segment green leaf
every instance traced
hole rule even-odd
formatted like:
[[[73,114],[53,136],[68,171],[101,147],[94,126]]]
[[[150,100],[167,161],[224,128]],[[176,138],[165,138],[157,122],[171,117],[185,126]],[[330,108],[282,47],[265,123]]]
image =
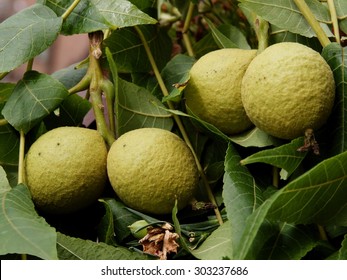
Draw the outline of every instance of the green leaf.
[[[239,165],[241,158],[233,146],[230,142],[225,159],[225,172],[223,182],[224,182],[223,189],[223,198],[226,209],[228,220],[230,222],[231,240],[233,250],[230,252],[229,257],[233,258],[233,252],[240,242],[245,226],[246,220],[262,202],[262,195],[260,190],[257,186],[254,179],[246,167]]]
[[[19,136],[17,132],[9,125],[2,125],[4,126],[0,126],[0,165],[6,165],[17,166],[19,157]]]
[[[59,81],[68,89],[69,89],[76,85],[85,75],[87,71],[87,67],[75,68],[79,65],[75,64],[74,64],[62,69],[57,71],[52,74],[51,76],[55,79]]]
[[[147,56],[146,52],[140,39],[137,32],[132,28],[123,28],[113,31],[112,33],[104,42],[105,46],[109,48],[116,63],[119,72],[140,72],[144,73],[153,70]],[[172,43],[165,30],[152,25],[147,25],[145,26],[139,26],[145,37],[148,43],[159,70],[160,72],[171,58]]]
[[[155,0],[129,0],[129,1],[141,10],[143,11],[144,10],[150,8],[155,8],[157,4],[157,1]]]
[[[347,211],[345,198],[347,195],[347,151],[338,155],[323,161],[307,172],[290,183],[280,190],[280,196],[274,201],[268,214],[268,218],[284,221],[290,223],[300,224],[317,223],[323,225],[336,225],[347,226]]]
[[[6,165],[17,166],[18,162],[19,144],[19,134],[8,124],[0,126],[0,165]],[[10,97],[15,86],[15,84],[5,83],[0,83],[0,118],[3,118],[1,112],[6,103]]]
[[[315,247],[317,243],[316,233],[316,229],[308,226],[300,225],[294,225],[286,223],[280,223],[277,227],[276,232],[271,239],[267,241],[261,251],[261,254],[257,256],[257,259],[280,260],[298,260],[302,259],[305,255]]]
[[[108,221],[106,222],[109,223],[108,228],[112,224],[114,229],[107,228],[108,233],[112,230],[114,231],[116,240],[119,242],[121,242],[127,237],[131,234],[130,229],[127,227],[136,221],[139,220],[138,216],[128,211],[124,204],[114,199],[103,199],[101,201],[105,208],[107,213],[110,212],[112,217],[112,222]]]
[[[12,93],[13,89],[15,88],[15,84],[9,83],[0,83],[0,109],[1,111],[3,107]],[[0,117],[2,116],[0,113]]]
[[[0,25],[0,72],[7,72],[12,70],[44,51],[55,41],[59,33],[62,23],[62,19],[56,16],[54,12],[48,8],[40,4],[35,4],[23,10],[3,21]]]
[[[0,165],[4,165],[17,166],[18,162],[19,148],[19,136],[17,132],[8,124],[0,126]],[[10,83],[0,83],[0,118],[3,118],[1,111],[11,95],[15,85]]]
[[[80,1],[79,3],[72,12],[67,19],[63,22],[62,27],[61,34],[67,35],[87,33],[108,28],[107,22],[92,1],[88,0],[86,1]],[[73,2],[75,0],[38,0],[50,8],[59,16],[61,16]],[[92,17],[89,15],[93,15]]]
[[[347,215],[345,207],[346,187],[346,172],[344,163],[346,162],[347,152],[326,160],[325,160],[272,195],[248,217],[242,238],[236,251],[237,252],[236,259],[245,259],[254,253],[254,249],[257,245],[257,238],[261,233],[262,226],[266,223],[266,219],[279,220],[289,223],[299,224],[308,223],[306,224],[317,223],[324,225],[346,225],[347,221]]]
[[[323,49],[322,55],[330,66],[333,71],[336,87],[335,103],[329,121],[331,125],[329,130],[330,146],[330,154],[334,155],[338,154],[347,150],[347,121],[346,123],[347,115],[347,57],[345,54],[347,50],[347,47],[343,48],[336,43],[332,43]]]
[[[220,33],[230,40],[235,46],[236,44],[236,48],[245,49],[247,50],[251,48],[244,34],[241,30],[234,26],[229,24],[222,24],[216,28],[218,29],[216,30],[220,31]]]
[[[185,85],[189,78],[189,72],[191,68],[195,61],[195,59],[186,55],[178,54],[171,59],[167,64],[162,71],[161,75],[165,82],[166,86],[169,91],[169,96],[163,98],[163,102],[169,101],[173,101],[178,102],[181,98],[183,89],[185,88]]]
[[[215,41],[219,48],[237,48],[250,49],[250,47],[246,39],[241,31],[235,27],[231,25],[223,25],[220,29],[216,28],[212,22],[206,18],[205,19],[208,25],[211,30],[212,35]],[[222,32],[229,33],[226,35]]]
[[[60,104],[58,112],[54,114],[50,114],[50,116],[45,119],[45,123],[48,127],[50,129],[60,126],[80,126],[82,123],[87,113],[91,110],[92,106],[89,100],[77,94],[71,94]],[[76,85],[85,75],[88,69],[84,67],[76,69],[76,63],[68,67],[55,72],[50,76],[63,84],[67,90]]]
[[[72,94],[65,98],[58,108],[46,118],[45,118],[44,122],[48,130],[61,126],[78,126],[82,125],[83,120],[86,115],[90,110],[92,106],[90,101],[76,94]]]
[[[178,110],[168,110],[171,112],[177,115],[178,115],[186,117],[191,118],[195,126],[196,126],[203,131],[212,136],[220,140],[226,141],[230,141],[230,138],[213,125],[207,122],[202,120],[193,113],[187,105],[186,107],[188,114],[185,113]]]
[[[119,135],[131,130],[144,127],[156,127],[168,130],[171,130],[173,123],[172,117],[167,111],[162,103],[145,89],[134,84],[121,79],[119,79],[118,100],[116,103],[118,116],[116,116],[119,125],[118,129]]]
[[[1,167],[5,170],[7,177],[7,178],[11,187],[15,187],[17,185],[18,179],[18,166],[10,165],[4,165]]]
[[[211,233],[211,235],[196,249],[190,252],[197,258],[204,260],[221,260],[226,258],[231,259],[233,252],[232,241],[231,239],[232,235],[230,221],[227,221],[224,223]]]
[[[62,34],[69,35],[75,34],[90,33],[99,30],[110,28],[114,29],[142,24],[155,24],[156,20],[144,13],[129,1],[125,0],[110,0],[106,1],[98,0],[88,0],[86,1],[80,1],[68,18],[64,21],[62,29]],[[73,2],[73,0],[67,0],[63,1],[59,0],[40,0],[43,2],[60,16],[68,9]]]
[[[106,1],[102,0],[92,0],[92,1],[108,23],[109,27],[114,29],[143,24],[154,24],[158,21],[151,17],[140,10],[134,5],[130,1],[124,0],[110,0]]]
[[[257,239],[262,236],[264,226],[267,223],[266,216],[272,204],[280,194],[279,192],[275,192],[269,199],[265,200],[263,204],[258,207],[247,219],[245,225],[244,231],[242,235],[241,239],[236,248],[234,252],[234,258],[243,260],[245,259],[249,259],[253,256],[258,255],[260,245],[257,243]],[[262,240],[266,240],[265,238]]]
[[[296,42],[310,47],[318,52],[322,52],[322,46],[319,41],[317,37],[310,38],[302,36],[301,35],[289,32],[288,30],[282,29],[274,25],[271,25],[271,32],[269,40],[269,44],[273,44],[283,42]]]
[[[58,81],[48,75],[39,73],[35,71],[30,71],[25,73],[23,80],[19,81],[3,110],[2,113],[9,123],[19,131],[22,130],[26,133],[33,127],[40,122],[43,118],[47,116],[67,97],[68,93],[65,87]]]
[[[146,222],[151,223],[162,222],[159,220],[142,213],[127,207],[121,202],[114,199],[108,198],[102,200],[106,208],[111,211],[113,218],[113,222],[116,241],[121,243],[124,239],[131,235],[131,232],[128,226],[129,226],[135,222],[142,219],[148,221]]]
[[[339,20],[339,26],[341,30],[345,33],[347,33],[347,2],[343,0],[335,0],[334,3],[336,10],[337,15]]]
[[[149,258],[146,255],[139,253],[131,251],[124,247],[116,247],[100,242],[94,242],[90,240],[85,240],[77,238],[67,236],[61,233],[58,233],[57,238],[57,247],[58,255],[60,260],[144,260]]]
[[[63,120],[63,124],[61,125],[68,126],[79,126],[82,124],[83,120],[87,113],[91,110],[92,106],[92,104],[86,99],[78,95],[69,95],[61,104],[59,117]]]
[[[225,40],[230,42],[226,44],[234,45],[238,48],[243,49],[249,49],[251,48],[245,36],[239,29],[232,25],[228,24],[222,24],[214,28],[214,33],[211,32],[206,35],[196,43],[193,46],[194,53],[196,54],[196,59],[207,53],[222,47],[216,43],[216,39],[218,41],[218,38],[214,38],[219,35],[212,35],[218,33],[221,38],[219,40]]]
[[[178,110],[171,110],[167,109],[167,111],[177,115],[190,118],[195,126],[200,130],[219,140],[230,142],[231,141],[241,146],[246,147],[264,147],[272,145],[277,145],[282,142],[280,140],[265,133],[257,128],[255,128],[240,134],[232,136],[228,136],[226,135],[213,125],[201,119],[192,112],[188,106],[186,107],[188,114]]]
[[[208,33],[197,42],[193,45],[193,49],[195,56],[197,59],[210,52],[215,50],[219,49],[219,48],[214,39],[212,33]],[[218,29],[220,28],[218,27],[217,27]]]
[[[184,249],[188,252],[192,253],[192,252],[189,246],[187,241],[186,241],[184,236],[182,235],[181,226],[177,217],[178,210],[177,205],[177,200],[176,198],[175,204],[172,210],[172,218],[174,225],[175,231],[179,236],[179,241],[183,249]]]
[[[274,145],[275,146],[279,145],[282,141],[268,134],[256,127],[254,127],[254,128],[234,136],[229,136],[229,139],[233,142],[241,146],[246,147],[256,147],[261,148],[270,146]]]
[[[210,29],[211,29],[212,35],[215,41],[219,48],[237,48],[237,45],[232,42],[232,41],[216,28],[212,22],[206,18],[205,19],[206,21]]]
[[[38,216],[34,208],[28,188],[24,185],[20,184],[9,191],[0,193],[1,206],[0,219],[0,236],[2,241],[0,245],[0,255],[8,254],[12,253],[33,255],[43,259],[48,259],[52,260],[57,259],[56,242],[56,234],[55,229],[49,226],[42,217]]]
[[[0,166],[0,194],[11,190],[11,187],[7,178],[6,172],[5,171],[1,165]]]
[[[342,240],[342,245],[338,253],[338,259],[341,260],[347,260],[347,235],[345,235],[343,241]]]
[[[101,220],[99,225],[98,228],[98,236],[100,241],[109,245],[114,245],[116,244],[114,238],[115,237],[114,226],[113,217],[111,209],[107,203],[104,199],[99,199],[99,201],[103,204],[105,209],[105,213]]]
[[[298,152],[297,149],[303,145],[304,141],[303,137],[295,139],[290,143],[276,148],[264,150],[251,155],[246,158],[241,160],[240,163],[243,165],[260,162],[270,164],[277,167],[282,168],[286,171],[286,177],[288,177],[293,173],[300,164],[305,157],[307,153],[305,152]],[[284,178],[282,179],[288,179]]]
[[[293,33],[299,34],[306,37],[314,37],[315,33],[312,29],[295,4],[293,0],[284,0],[280,1],[274,0],[241,0],[240,7],[253,11],[256,14],[260,16],[272,24],[276,25],[280,28],[287,30]],[[329,11],[326,6],[315,0],[306,0],[307,5],[308,5],[318,21],[325,22],[330,22],[330,16]]]

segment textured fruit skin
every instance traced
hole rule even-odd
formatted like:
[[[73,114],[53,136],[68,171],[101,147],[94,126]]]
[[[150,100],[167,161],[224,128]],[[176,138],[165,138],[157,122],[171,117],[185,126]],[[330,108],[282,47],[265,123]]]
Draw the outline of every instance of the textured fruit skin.
[[[267,48],[255,58],[250,64],[243,78],[242,85],[242,101],[247,114],[252,121],[257,127],[271,135],[279,138],[288,139],[293,139],[297,137],[302,136],[307,128],[318,129],[325,123],[332,110],[335,94],[335,85],[332,71],[329,66],[319,53],[308,47],[298,43],[278,43]]]
[[[54,214],[63,214],[70,213],[85,208],[97,200],[101,194],[107,181],[106,161],[107,159],[107,149],[104,141],[100,134],[95,130],[85,128],[73,127],[61,127],[49,131],[38,138],[30,148],[26,156],[25,162],[26,182],[29,188],[34,202],[37,207],[44,212]]]
[[[222,49],[210,52],[200,58],[193,66],[190,71],[190,79],[185,90],[186,105],[191,111],[201,119],[212,124],[226,134],[230,135],[239,133],[251,127],[252,124],[245,112],[241,99],[241,85],[242,79],[247,67],[251,61],[256,55],[256,50],[227,49]]]
[[[193,197],[198,185],[198,172],[194,158],[190,150],[183,140],[173,133],[166,130],[155,128],[142,128],[127,132],[118,138],[110,148],[107,160],[107,169],[110,182],[114,190],[120,199],[128,206],[141,212],[155,214],[167,214],[171,212],[177,198],[179,209],[185,207]]]

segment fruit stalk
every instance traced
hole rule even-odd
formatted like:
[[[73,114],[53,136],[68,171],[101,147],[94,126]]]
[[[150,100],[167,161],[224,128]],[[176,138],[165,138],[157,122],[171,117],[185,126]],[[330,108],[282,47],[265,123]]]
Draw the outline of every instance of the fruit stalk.
[[[333,27],[335,38],[337,43],[340,44],[341,42],[339,28],[337,15],[336,10],[334,3],[334,0],[327,0],[328,5],[331,16]]]
[[[190,149],[193,155],[199,172],[202,179],[208,196],[210,201],[213,205],[217,205],[216,201],[213,194],[208,181],[198,158],[196,154],[188,136],[186,132],[183,124],[181,120],[178,115],[173,114],[173,117],[181,133],[183,138],[187,145]],[[145,38],[142,32],[139,27],[135,26],[136,31],[137,31],[146,51],[149,60],[160,87],[164,96],[168,96],[169,94],[164,82],[158,69],[155,61],[151,51]],[[214,211],[220,225],[223,224],[223,220],[219,211],[218,207],[214,207]],[[175,109],[173,104],[169,101],[167,102],[169,109],[174,110]]]
[[[80,0],[75,0],[64,13],[64,14],[61,16],[63,20],[67,20],[66,19],[72,12],[78,4],[79,4]]]
[[[90,41],[89,64],[88,72],[92,73],[91,74],[91,78],[89,90],[92,105],[95,116],[97,127],[97,129],[110,147],[115,140],[115,138],[112,133],[109,129],[105,119],[103,111],[104,107],[102,99],[102,85],[104,81],[103,74],[100,67],[99,60],[98,60],[101,55],[100,45],[102,41],[102,32],[95,32],[90,34],[89,35]]]
[[[193,2],[190,2],[186,18],[185,19],[185,20],[182,32],[183,39],[189,56],[194,57],[194,52],[191,43],[188,33],[187,33],[189,28],[193,13],[195,5]]]
[[[305,1],[299,0],[294,0],[295,3],[298,8],[309,24],[316,34],[318,39],[323,47],[325,47],[331,43],[329,39],[311,11]]]
[[[269,36],[268,32],[269,30],[269,25],[267,21],[258,16],[257,16],[255,20],[255,29],[258,41],[258,54],[265,50],[268,46],[268,42]]]
[[[17,182],[18,184],[25,183],[24,168],[25,149],[25,133],[21,130],[20,129],[20,134],[19,151],[18,170],[18,177]],[[35,58],[33,58],[29,60],[27,64],[26,71],[28,71],[32,70],[34,59]]]

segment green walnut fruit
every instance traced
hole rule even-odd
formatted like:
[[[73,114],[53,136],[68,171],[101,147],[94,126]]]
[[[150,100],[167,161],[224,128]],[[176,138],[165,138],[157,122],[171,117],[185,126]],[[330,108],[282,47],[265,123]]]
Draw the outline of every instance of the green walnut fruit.
[[[228,49],[222,49],[210,52],[200,58],[193,66],[190,71],[190,79],[185,90],[186,105],[192,113],[208,123],[212,124],[227,135],[237,134],[246,130],[252,126],[252,124],[245,112],[241,99],[241,85],[243,76],[249,64],[256,55],[256,50]]]
[[[147,228],[149,225],[149,223],[145,220],[140,220],[136,221],[129,226],[127,227],[129,228],[131,233],[135,238],[140,239],[144,238],[147,234]]]
[[[84,208],[95,202],[101,194],[107,181],[107,172],[106,168],[107,154],[107,149],[104,140],[97,131],[85,128],[73,127],[61,127],[49,131],[37,139],[30,148],[26,156],[25,163],[26,182],[31,193],[34,202],[38,209],[51,214],[62,214],[74,212]]]
[[[155,128],[142,128],[129,131],[118,138],[110,148],[107,160],[107,170],[110,182],[115,192],[122,201],[128,206],[141,212],[155,214],[166,214],[171,213],[177,199],[178,205],[178,209],[185,207],[192,199],[198,186],[199,177],[197,167],[193,155],[191,151],[183,140],[172,132],[166,130]]]
[[[308,47],[298,43],[291,43],[287,42],[272,45],[266,49],[252,60],[243,78],[241,95],[244,107],[248,116],[257,127],[271,135],[279,138],[288,139],[292,139],[304,135],[305,129],[318,129],[326,122],[331,112],[334,103],[335,93],[335,86],[333,74],[329,66],[319,53]]]

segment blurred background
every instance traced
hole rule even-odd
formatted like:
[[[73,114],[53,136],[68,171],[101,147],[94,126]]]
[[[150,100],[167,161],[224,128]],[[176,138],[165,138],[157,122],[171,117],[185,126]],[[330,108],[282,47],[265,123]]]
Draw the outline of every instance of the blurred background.
[[[88,34],[81,34],[83,35],[63,36],[61,34],[50,48],[38,56],[34,61],[33,69],[43,73],[51,74],[52,73],[84,59],[88,54]],[[0,0],[0,22],[2,22],[12,15],[36,3],[36,0]],[[27,65],[23,65],[5,77],[4,81],[9,82],[15,82],[21,79]]]

